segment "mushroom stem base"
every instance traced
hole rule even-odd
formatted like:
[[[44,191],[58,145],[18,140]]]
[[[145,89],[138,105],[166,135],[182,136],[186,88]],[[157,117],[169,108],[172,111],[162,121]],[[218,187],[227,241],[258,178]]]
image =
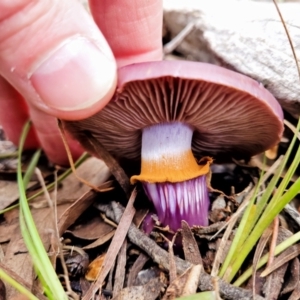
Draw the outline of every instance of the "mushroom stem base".
[[[206,181],[206,174],[193,179],[181,182],[173,183],[168,182],[160,183],[151,183],[143,182],[144,189],[148,197],[152,200],[159,220],[163,226],[169,225],[170,230],[176,232],[181,226],[181,221],[184,220],[191,226],[195,225],[198,226],[208,226],[208,221],[209,199]]]

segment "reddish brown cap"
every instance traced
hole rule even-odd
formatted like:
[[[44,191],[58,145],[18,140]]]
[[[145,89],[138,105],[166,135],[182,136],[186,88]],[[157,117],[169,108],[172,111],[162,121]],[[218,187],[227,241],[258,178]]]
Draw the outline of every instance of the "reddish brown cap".
[[[217,66],[198,62],[178,61],[162,61],[134,64],[119,69],[118,78],[118,87],[113,98],[106,107],[95,115],[85,120],[70,122],[65,122],[67,129],[90,151],[94,151],[85,143],[86,137],[84,133],[88,132],[98,139],[107,150],[117,157],[124,157],[130,159],[139,159],[141,154],[141,139],[142,129],[153,124],[169,122],[180,122],[188,124],[194,129],[192,148],[193,152],[196,157],[207,155],[223,160],[232,157],[239,159],[246,158],[264,151],[272,147],[279,142],[283,131],[283,112],[277,100],[260,84],[248,77]]]

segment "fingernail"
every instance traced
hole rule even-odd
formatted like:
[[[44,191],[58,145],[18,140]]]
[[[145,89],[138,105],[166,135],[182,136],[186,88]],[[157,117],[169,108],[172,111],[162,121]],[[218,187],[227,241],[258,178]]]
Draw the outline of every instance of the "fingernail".
[[[91,42],[84,38],[74,38],[63,44],[44,61],[34,71],[30,79],[33,86],[39,95],[44,104],[55,109],[65,111],[72,111],[79,110],[90,107],[108,94],[114,86],[116,77],[116,65],[115,61],[104,54]]]

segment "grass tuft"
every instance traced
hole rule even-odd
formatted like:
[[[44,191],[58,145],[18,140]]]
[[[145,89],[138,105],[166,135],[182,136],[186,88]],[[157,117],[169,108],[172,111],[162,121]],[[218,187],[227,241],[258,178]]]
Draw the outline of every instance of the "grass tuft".
[[[254,194],[242,218],[226,258],[219,273],[220,277],[229,282],[233,280],[245,260],[263,233],[285,206],[287,204],[293,200],[300,190],[300,177],[287,189],[296,170],[300,163],[300,147],[299,147],[293,160],[282,180],[280,180],[291,154],[293,148],[297,139],[297,134],[300,129],[300,119],[299,119],[296,132],[285,155],[263,194],[259,196],[261,178],[258,183]],[[297,233],[283,243],[285,247],[278,245],[274,253],[278,254],[288,247],[300,240],[300,235]],[[236,279],[235,285],[239,285],[245,280],[244,273],[242,279]],[[264,264],[265,258],[260,260],[258,267],[260,267]]]
[[[39,150],[35,153],[23,178],[22,176],[21,157],[23,148],[26,137],[30,128],[30,122],[27,122],[24,128],[20,139],[18,160],[17,179],[19,188],[20,198],[19,204],[20,206],[20,226],[22,235],[27,248],[33,260],[33,264],[38,277],[41,282],[48,299],[54,300],[56,299],[67,300],[68,298],[59,280],[41,240],[36,227],[27,201],[26,192],[26,188],[37,164],[41,151]]]

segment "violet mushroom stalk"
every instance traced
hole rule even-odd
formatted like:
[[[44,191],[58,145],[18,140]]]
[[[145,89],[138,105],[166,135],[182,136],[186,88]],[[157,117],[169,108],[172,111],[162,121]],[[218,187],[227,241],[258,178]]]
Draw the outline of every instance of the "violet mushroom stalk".
[[[204,165],[198,165],[191,149],[193,132],[193,128],[183,123],[175,122],[154,125],[144,128],[142,134],[141,167],[141,174],[136,176],[131,177],[131,182],[142,181],[145,192],[153,203],[159,220],[162,224],[167,225],[174,231],[181,227],[181,220],[188,220],[189,224],[207,226],[208,222],[209,199],[206,181],[206,175],[209,171],[209,166],[213,159],[207,158]]]
[[[162,61],[135,64],[118,69],[118,86],[113,98],[104,109],[88,119],[77,121],[64,121],[65,126],[73,136],[77,138],[86,149],[94,155],[98,155],[93,143],[88,143],[88,136],[92,135],[96,139],[115,157],[141,161],[141,173],[131,178],[132,183],[139,181],[143,183],[146,193],[153,202],[160,222],[176,232],[183,219],[191,226],[208,224],[208,215],[209,201],[206,183],[206,179],[212,159],[219,161],[229,161],[233,158],[237,159],[248,158],[271,148],[279,142],[283,131],[283,114],[279,103],[263,86],[250,78],[229,70],[209,64],[183,61]]]

